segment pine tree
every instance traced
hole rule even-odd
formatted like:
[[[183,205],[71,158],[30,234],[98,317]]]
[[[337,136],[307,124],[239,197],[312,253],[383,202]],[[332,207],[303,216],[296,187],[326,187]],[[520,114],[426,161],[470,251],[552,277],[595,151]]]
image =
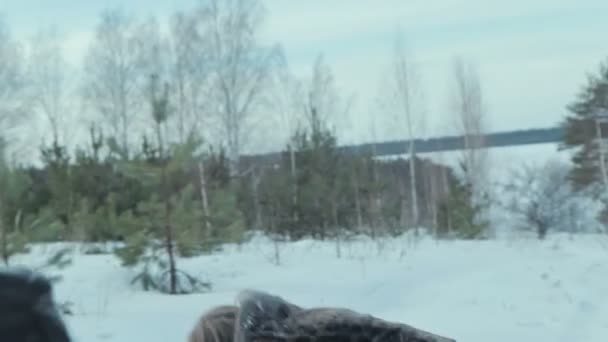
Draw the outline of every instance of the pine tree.
[[[455,237],[467,239],[474,239],[483,238],[483,234],[486,230],[489,224],[488,222],[478,220],[478,214],[484,209],[473,202],[473,193],[471,185],[467,182],[456,178],[450,175],[449,189],[449,193],[447,197],[439,200],[438,207],[438,232],[440,235],[453,234],[449,237]],[[462,162],[461,167],[466,167]]]
[[[171,181],[180,178],[181,172],[193,158],[193,153],[199,144],[192,140],[183,145],[176,145],[172,150],[171,157],[157,166],[144,160],[130,161],[124,172],[143,181],[149,189],[157,189],[147,200],[140,202],[132,212],[125,212],[117,218],[117,225],[123,227],[121,233],[126,237],[125,246],[115,251],[125,266],[142,266],[143,268],[132,281],[141,283],[145,290],[155,289],[172,294],[192,292],[208,288],[208,284],[199,281],[178,268],[177,256],[189,256],[197,254],[202,247],[199,243],[203,238],[203,214],[201,206],[195,200],[194,187],[190,184],[176,192],[171,189]]]
[[[574,166],[570,174],[570,178],[578,190],[595,183],[603,183],[604,188],[608,190],[608,175],[606,169],[606,138],[608,131],[608,60],[600,65],[599,72],[595,75],[589,75],[586,83],[582,88],[576,99],[567,107],[570,113],[563,124],[565,131],[565,139],[561,147],[567,149],[576,149],[572,159]]]
[[[331,232],[328,228],[337,224],[338,196],[333,190],[338,184],[338,169],[340,158],[336,149],[337,143],[335,137],[317,113],[316,108],[312,107],[307,128],[300,127],[293,136],[293,142],[299,167],[296,173],[297,177],[298,200],[297,213],[298,221],[291,232],[296,239],[309,234],[324,240]]]
[[[65,240],[72,238],[72,227],[71,223],[73,212],[74,202],[74,194],[72,186],[70,159],[64,146],[60,146],[56,141],[49,148],[41,147],[41,152],[43,161],[46,166],[47,176],[47,185],[51,195],[50,208],[55,215],[65,228],[56,236],[56,239]]]
[[[191,242],[201,240],[192,237],[202,230],[202,207],[190,205],[194,198],[192,185],[175,191],[175,183],[182,180],[185,169],[193,163],[195,153],[202,143],[192,135],[185,143],[167,146],[162,131],[169,116],[168,97],[168,88],[166,84],[163,94],[159,96],[156,91],[157,78],[153,76],[151,80],[150,96],[152,117],[155,123],[157,143],[154,149],[146,138],[143,142],[143,157],[122,164],[126,174],[139,180],[147,188],[152,190],[151,196],[146,201],[139,203],[135,211],[137,215],[125,213],[121,216],[122,223],[127,229],[126,246],[116,251],[125,266],[143,265],[143,269],[132,281],[142,283],[144,289],[154,288],[170,294],[186,293],[206,288],[209,284],[203,283],[177,268],[177,257],[180,252],[184,255],[191,255],[196,248]],[[157,277],[153,276],[155,266],[159,273]]]

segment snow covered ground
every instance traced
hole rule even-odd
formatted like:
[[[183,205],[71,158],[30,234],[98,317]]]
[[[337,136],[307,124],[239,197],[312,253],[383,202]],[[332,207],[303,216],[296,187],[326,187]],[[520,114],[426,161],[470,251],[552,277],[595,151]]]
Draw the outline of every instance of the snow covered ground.
[[[143,341],[150,342],[183,341],[202,312],[216,305],[232,303],[237,292],[245,288],[255,288],[275,293],[302,306],[340,306],[372,314],[385,319],[399,321],[465,342],[539,342],[603,342],[608,341],[608,235],[550,235],[546,241],[508,234],[497,240],[471,242],[422,240],[417,242],[408,237],[377,242],[364,239],[344,244],[342,258],[337,258],[335,243],[308,240],[281,245],[281,265],[273,265],[274,246],[262,236],[240,247],[227,246],[217,254],[178,261],[181,268],[214,284],[210,293],[181,296],[170,296],[142,291],[130,285],[132,272],[120,266],[118,259],[111,255],[84,255],[74,251],[73,264],[60,272],[65,278],[55,288],[57,301],[72,301],[74,314],[66,319],[76,342],[102,341],[123,342]],[[541,164],[552,159],[568,162],[570,152],[558,152],[556,143],[526,146],[489,149],[492,182],[496,184],[508,179],[510,170],[528,162]],[[14,264],[38,265],[59,245],[35,246],[31,254],[14,258]],[[455,167],[459,152],[445,152],[425,156]]]
[[[221,253],[179,261],[182,268],[213,282],[214,287],[211,293],[182,296],[171,296],[144,292],[128,285],[131,275],[112,255],[74,255],[74,264],[59,272],[66,278],[55,287],[58,301],[73,301],[74,316],[66,318],[76,341],[151,342],[186,341],[187,334],[200,314],[214,305],[231,303],[239,290],[246,288],[262,289],[279,295],[302,306],[340,306],[366,312],[390,320],[400,321],[465,342],[561,341],[594,342],[608,342],[608,237],[599,235],[553,235],[541,242],[527,237],[475,242],[422,240],[415,243],[407,237],[378,242],[362,239],[344,244],[342,258],[337,259],[335,243],[306,240],[281,246],[281,265],[272,264],[273,245],[261,236],[240,247],[228,246]],[[57,246],[37,246],[30,254],[14,259],[17,264],[37,264]]]

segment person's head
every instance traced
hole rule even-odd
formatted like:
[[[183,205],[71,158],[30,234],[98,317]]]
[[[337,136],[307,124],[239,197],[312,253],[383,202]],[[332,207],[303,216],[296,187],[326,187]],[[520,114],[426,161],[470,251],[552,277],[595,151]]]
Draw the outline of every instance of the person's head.
[[[54,303],[52,286],[49,280],[39,273],[24,269],[0,270],[0,340],[17,342],[24,341],[51,342],[70,342],[70,337],[66,327]]]
[[[221,305],[223,306],[218,306],[204,313],[199,319],[190,334],[189,338],[189,342],[233,342],[235,324],[238,310],[237,306],[229,305]]]

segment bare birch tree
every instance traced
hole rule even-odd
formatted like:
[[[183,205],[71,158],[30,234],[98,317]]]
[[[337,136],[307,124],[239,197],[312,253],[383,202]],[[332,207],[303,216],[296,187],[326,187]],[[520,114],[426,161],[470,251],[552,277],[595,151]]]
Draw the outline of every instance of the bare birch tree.
[[[404,39],[401,33],[398,33],[394,42],[393,51],[393,59],[390,71],[391,75],[389,92],[392,102],[392,108],[400,120],[405,120],[405,130],[407,133],[408,144],[407,149],[409,156],[409,179],[411,218],[410,223],[414,228],[417,235],[420,215],[418,204],[417,183],[416,167],[415,163],[416,159],[416,150],[414,141],[424,124],[423,92],[421,86],[421,82],[414,62],[406,53]]]
[[[312,75],[308,88],[308,103],[306,114],[306,118],[309,122],[312,118],[312,109],[314,109],[319,120],[322,122],[335,125],[340,110],[339,105],[340,100],[336,89],[333,74],[330,67],[325,63],[323,54],[319,54],[317,57],[313,66]]]
[[[14,40],[7,25],[0,19],[0,139],[22,119],[26,113],[24,92],[26,88],[26,84],[24,76],[24,54],[21,44]]]
[[[259,0],[211,0],[208,5],[203,7],[198,11],[207,17],[207,31],[209,42],[209,61],[212,65],[211,88],[215,107],[213,111],[217,114],[223,137],[228,149],[228,153],[231,163],[231,175],[238,175],[238,166],[243,147],[246,142],[252,124],[253,116],[259,108],[265,86],[277,51],[276,47],[264,47],[259,44],[257,35],[264,18],[264,8]]]
[[[169,52],[168,63],[168,78],[172,84],[173,111],[172,122],[179,143],[184,143],[194,136],[208,138],[204,129],[209,123],[208,116],[209,108],[208,104],[209,90],[207,86],[209,80],[211,64],[209,60],[209,52],[208,13],[203,9],[189,13],[179,11],[173,14],[169,21],[169,27],[168,48]],[[199,190],[204,217],[204,225],[208,232],[211,232],[210,207],[204,156],[200,156],[197,164],[199,181],[200,185]]]
[[[62,38],[54,28],[38,31],[31,41],[31,49],[28,72],[31,82],[31,94],[34,106],[37,112],[45,118],[50,128],[52,143],[55,145],[66,142],[71,131],[68,126],[75,122],[69,117],[73,114],[75,102],[73,101],[74,95],[74,81],[73,74],[64,58],[62,50]]]
[[[348,123],[350,116],[350,112],[354,102],[354,95],[344,99],[337,88],[333,73],[330,66],[325,62],[324,54],[319,54],[314,63],[311,78],[301,91],[306,93],[305,97],[305,101],[300,103],[304,109],[304,118],[305,124],[311,125],[314,120],[325,123],[332,132],[336,134],[335,129],[340,124]],[[313,119],[313,108],[316,116]]]
[[[148,125],[147,128],[152,127],[157,137],[159,151],[162,153],[175,139],[174,135],[170,134],[169,129],[169,121],[172,120],[175,112],[175,107],[173,103],[173,95],[169,93],[169,89],[173,88],[170,72],[172,62],[171,57],[169,40],[160,32],[160,25],[158,21],[155,17],[150,17],[137,26],[136,31],[133,38],[138,46],[137,56],[138,55],[135,77],[143,79],[144,77],[148,80],[144,87],[140,87],[139,83],[135,84],[140,94],[135,96],[140,96],[149,100],[151,95],[151,90],[150,86],[158,87],[162,84],[167,93],[162,95],[167,98],[167,105],[163,110],[165,117],[160,126],[157,116],[146,117]],[[155,98],[159,94],[154,94],[151,98]],[[160,133],[163,139],[158,139]],[[160,93],[161,89],[156,89]]]
[[[140,67],[140,46],[141,40],[137,39],[134,19],[120,10],[105,10],[100,17],[100,21],[97,25],[95,39],[89,47],[88,53],[85,58],[85,64],[84,97],[108,127],[117,144],[124,156],[128,156],[131,141],[130,132],[134,127],[137,114],[144,109],[144,98],[142,94],[143,85],[149,77],[142,77]]]
[[[208,92],[206,85],[209,79],[211,65],[208,54],[209,39],[205,36],[205,29],[207,17],[196,12],[192,13],[177,12],[171,17],[169,31],[169,43],[171,54],[171,60],[169,70],[170,79],[174,87],[175,118],[174,123],[179,142],[184,142],[192,134],[202,135],[202,128],[209,123],[206,117],[209,110],[207,102]]]
[[[457,115],[457,124],[464,141],[464,148],[462,154],[462,160],[464,167],[464,176],[466,184],[470,184],[474,205],[481,205],[488,193],[488,156],[484,137],[487,127],[484,99],[483,98],[481,82],[476,68],[462,59],[456,58],[453,66],[454,74],[454,90],[453,107]]]
[[[273,80],[270,100],[278,115],[279,126],[285,133],[290,161],[290,172],[292,187],[292,205],[295,209],[298,204],[297,164],[294,145],[292,139],[303,118],[304,96],[302,85],[290,71],[287,62],[285,58],[279,58],[279,68],[273,74]],[[299,219],[297,210],[294,210],[292,220],[296,223]]]

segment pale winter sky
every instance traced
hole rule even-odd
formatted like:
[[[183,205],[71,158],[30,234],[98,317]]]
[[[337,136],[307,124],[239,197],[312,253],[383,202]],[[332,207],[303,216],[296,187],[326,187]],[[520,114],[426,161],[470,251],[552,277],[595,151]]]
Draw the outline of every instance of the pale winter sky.
[[[403,29],[409,51],[418,63],[424,87],[427,116],[424,127],[418,132],[421,137],[450,133],[455,123],[449,112],[449,92],[452,59],[456,54],[475,62],[479,68],[488,112],[489,125],[493,131],[552,126],[557,124],[566,112],[565,105],[571,101],[585,79],[585,73],[596,71],[599,63],[608,57],[607,35],[608,31],[608,0],[514,0],[510,1],[476,0],[314,0],[301,1],[265,0],[269,15],[262,36],[266,41],[283,43],[291,67],[297,75],[308,75],[317,54],[322,52],[334,72],[339,88],[345,95],[356,94],[351,121],[340,133],[346,142],[372,140],[370,122],[375,121],[377,141],[405,136],[405,130],[385,113],[373,107],[375,98],[382,93],[382,80],[391,57],[391,46],[396,28]],[[161,1],[157,0],[105,1],[61,0],[4,0],[1,10],[15,35],[25,39],[41,26],[55,25],[67,35],[66,51],[71,62],[78,63],[97,23],[99,14],[104,8],[121,7],[142,17],[153,14],[164,20],[174,10],[191,8],[195,0]],[[258,134],[259,144],[266,135]]]

